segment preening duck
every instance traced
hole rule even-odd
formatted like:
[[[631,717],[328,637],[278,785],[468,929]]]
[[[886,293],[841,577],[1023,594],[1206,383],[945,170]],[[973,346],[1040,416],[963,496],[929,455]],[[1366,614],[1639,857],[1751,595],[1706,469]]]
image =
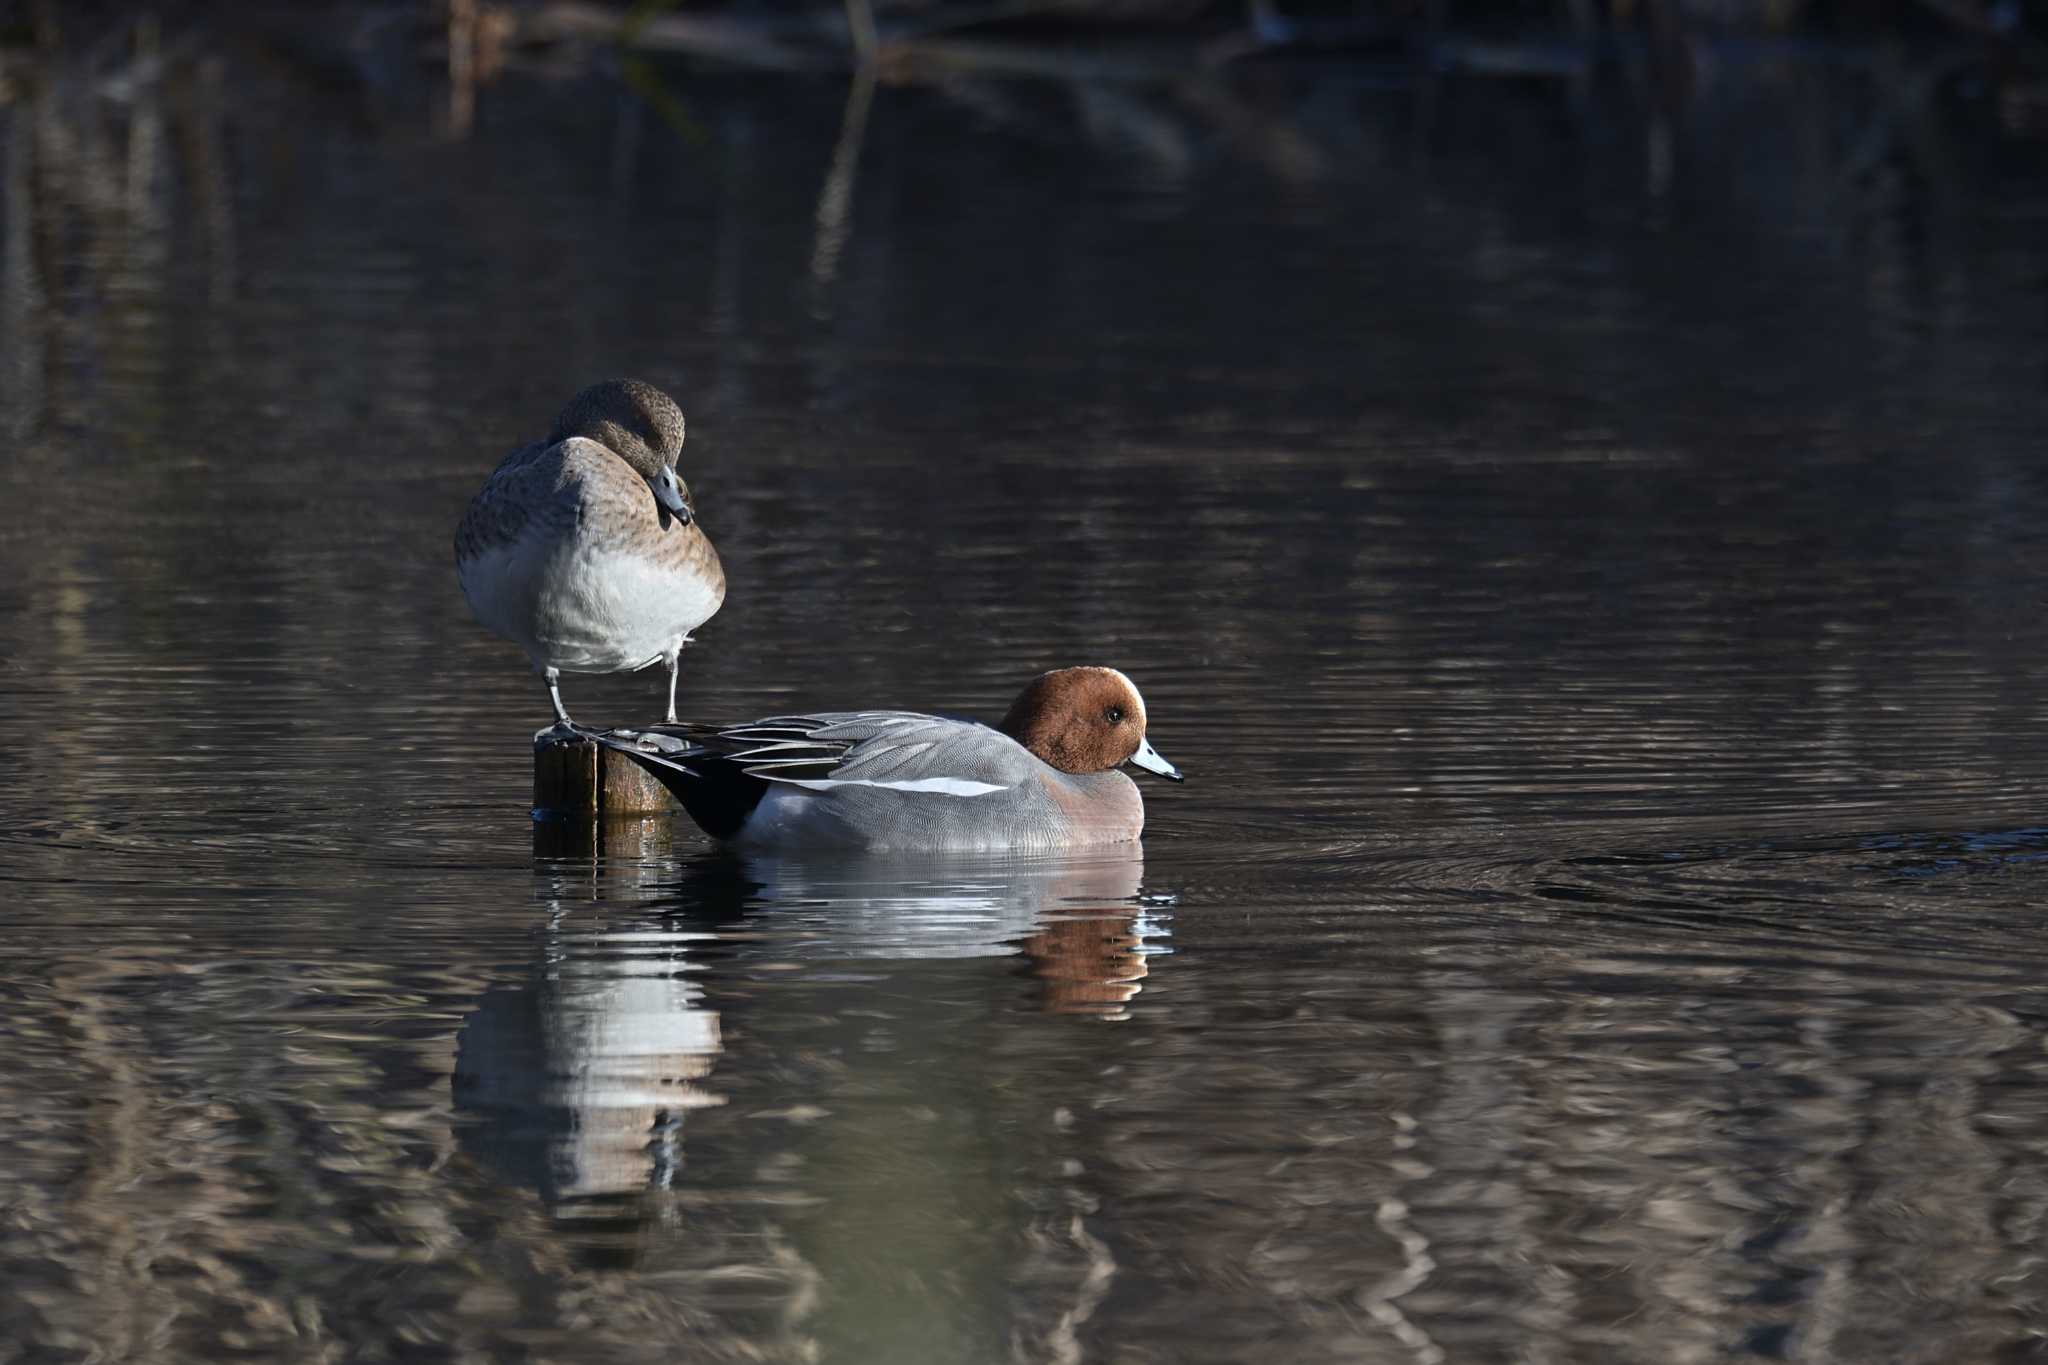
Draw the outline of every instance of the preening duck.
[[[504,459],[468,506],[455,538],[458,579],[478,620],[525,651],[546,682],[558,725],[571,724],[559,691],[560,672],[623,672],[666,662],[669,675],[667,719],[673,723],[679,654],[693,632],[723,603],[726,582],[718,554],[696,518],[694,502],[675,465],[686,431],[683,413],[665,392],[634,380],[609,380],[584,389],[564,408],[545,440],[521,448]]]

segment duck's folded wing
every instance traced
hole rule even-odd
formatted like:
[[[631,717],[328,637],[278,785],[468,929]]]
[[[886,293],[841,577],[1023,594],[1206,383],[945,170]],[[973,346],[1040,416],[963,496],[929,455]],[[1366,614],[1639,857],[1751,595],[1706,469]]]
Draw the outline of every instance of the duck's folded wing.
[[[977,723],[916,713],[876,711],[778,717],[720,732],[721,754],[754,777],[816,791],[859,788],[965,796],[982,795],[1014,786],[1031,776],[1033,761],[1023,748],[1000,733]]]
[[[563,453],[567,443],[538,443],[527,445],[506,456],[467,507],[455,539],[458,559],[467,560],[517,543],[531,529],[557,531],[574,529],[583,513],[581,489],[564,475]]]
[[[976,723],[903,712],[852,712],[776,717],[730,728],[692,742],[664,737],[599,735],[600,742],[627,753],[656,775],[705,831],[720,839],[738,837],[771,790],[816,793],[820,817],[857,843],[875,843],[883,833],[985,810],[975,799],[1017,789],[1043,768],[1008,736]]]

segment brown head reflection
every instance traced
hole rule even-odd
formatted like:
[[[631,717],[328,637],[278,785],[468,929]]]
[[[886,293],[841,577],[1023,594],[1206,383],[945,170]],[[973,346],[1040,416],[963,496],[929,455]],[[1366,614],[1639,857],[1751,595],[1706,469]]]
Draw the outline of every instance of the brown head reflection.
[[[1037,930],[1021,940],[1034,976],[1044,984],[1043,1009],[1052,1013],[1122,1017],[1148,971],[1142,949],[1145,936],[1143,911],[1135,904],[1142,876],[1142,859],[1135,857],[1106,862],[1079,864],[1066,871],[1049,886]]]
[[[1127,908],[1115,913],[1054,918],[1023,942],[1036,976],[1045,983],[1044,1007],[1048,1012],[1121,1016],[1147,971],[1139,946],[1142,940],[1137,928],[1138,912]]]

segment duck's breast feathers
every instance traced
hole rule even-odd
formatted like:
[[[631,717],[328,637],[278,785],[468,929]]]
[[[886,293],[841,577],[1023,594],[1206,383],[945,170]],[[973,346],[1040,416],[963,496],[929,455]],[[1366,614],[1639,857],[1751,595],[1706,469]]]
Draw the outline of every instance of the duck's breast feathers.
[[[863,789],[971,797],[1013,789],[1032,779],[1043,765],[1007,736],[977,723],[909,712],[868,711],[773,717],[721,732],[719,742],[726,755],[750,774],[766,780],[816,791]]]
[[[611,449],[581,436],[554,443],[537,443],[514,452],[503,461],[469,505],[457,535],[457,558],[464,560],[535,537],[573,539],[591,549],[631,554],[691,576],[722,602],[726,580],[716,551],[697,525],[680,526],[660,508],[648,483]]]

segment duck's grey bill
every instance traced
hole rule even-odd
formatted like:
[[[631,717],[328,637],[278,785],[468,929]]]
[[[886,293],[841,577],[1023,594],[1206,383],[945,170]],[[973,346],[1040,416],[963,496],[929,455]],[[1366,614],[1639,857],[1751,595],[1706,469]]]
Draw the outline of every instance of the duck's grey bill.
[[[1146,770],[1177,782],[1184,781],[1184,775],[1174,766],[1153,749],[1148,740],[1141,740],[1139,747],[1129,761]]]
[[[693,520],[693,513],[683,498],[678,481],[672,470],[664,468],[654,485],[654,491],[658,502],[666,510],[683,526],[689,526]]]

